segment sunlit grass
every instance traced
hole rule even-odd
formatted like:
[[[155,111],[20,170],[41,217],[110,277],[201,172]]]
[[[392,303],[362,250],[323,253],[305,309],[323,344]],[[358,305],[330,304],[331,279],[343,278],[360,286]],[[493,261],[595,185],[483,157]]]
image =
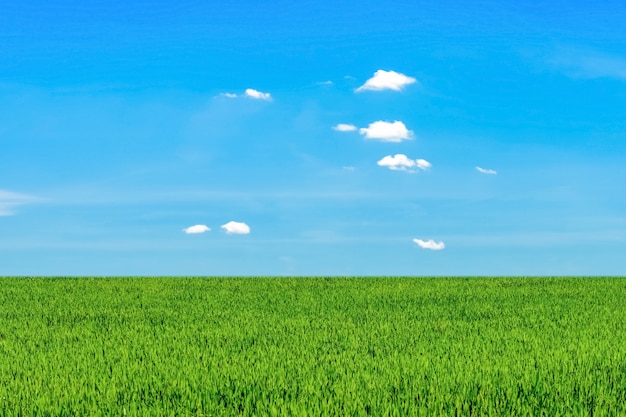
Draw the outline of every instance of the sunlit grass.
[[[242,415],[422,415],[426,416],[455,415],[579,416],[626,415],[626,278],[21,278],[0,279],[0,416],[51,415]]]

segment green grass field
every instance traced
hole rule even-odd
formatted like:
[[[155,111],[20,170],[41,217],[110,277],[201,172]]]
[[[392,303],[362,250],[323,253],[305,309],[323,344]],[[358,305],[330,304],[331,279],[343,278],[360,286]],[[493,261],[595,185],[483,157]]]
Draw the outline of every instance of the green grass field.
[[[5,278],[0,280],[0,416],[96,416],[100,415],[155,416],[289,415],[310,416],[350,415],[439,416],[626,416],[626,278]]]

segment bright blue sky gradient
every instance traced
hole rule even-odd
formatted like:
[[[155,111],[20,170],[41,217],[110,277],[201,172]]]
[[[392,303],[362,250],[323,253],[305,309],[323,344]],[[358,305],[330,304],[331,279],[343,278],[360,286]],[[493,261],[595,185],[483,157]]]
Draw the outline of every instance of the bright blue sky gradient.
[[[307,2],[164,2],[3,1],[0,25],[0,275],[453,275],[626,274],[626,2],[586,2],[338,1]],[[332,130],[340,122],[364,128],[374,121],[402,121],[415,137],[397,144],[368,139],[359,133]],[[399,91],[354,91],[380,70],[396,71],[418,80]],[[433,167],[418,173],[395,171],[376,165],[382,157],[397,154],[428,160]],[[226,234],[219,226],[233,220],[250,225],[249,235]],[[414,238],[446,242],[444,250],[424,250],[412,242]],[[272,100],[257,100],[243,95],[248,88],[271,94]],[[205,223],[211,232],[189,235],[181,229]],[[481,174],[477,166],[497,171],[496,175]]]

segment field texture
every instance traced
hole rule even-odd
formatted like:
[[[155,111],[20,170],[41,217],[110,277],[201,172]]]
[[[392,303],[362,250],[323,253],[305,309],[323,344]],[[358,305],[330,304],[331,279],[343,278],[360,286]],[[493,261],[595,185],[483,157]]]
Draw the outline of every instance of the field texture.
[[[155,416],[289,415],[308,416],[355,415],[393,416],[626,416],[626,279],[609,278],[196,278],[0,278],[0,416],[96,416],[100,415]]]

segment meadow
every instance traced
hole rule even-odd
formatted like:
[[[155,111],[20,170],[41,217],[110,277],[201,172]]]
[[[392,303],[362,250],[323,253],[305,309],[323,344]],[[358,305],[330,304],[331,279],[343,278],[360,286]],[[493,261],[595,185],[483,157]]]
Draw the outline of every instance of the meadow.
[[[129,278],[0,278],[0,416],[189,416],[282,415],[305,416],[626,416],[626,278],[613,278]]]

